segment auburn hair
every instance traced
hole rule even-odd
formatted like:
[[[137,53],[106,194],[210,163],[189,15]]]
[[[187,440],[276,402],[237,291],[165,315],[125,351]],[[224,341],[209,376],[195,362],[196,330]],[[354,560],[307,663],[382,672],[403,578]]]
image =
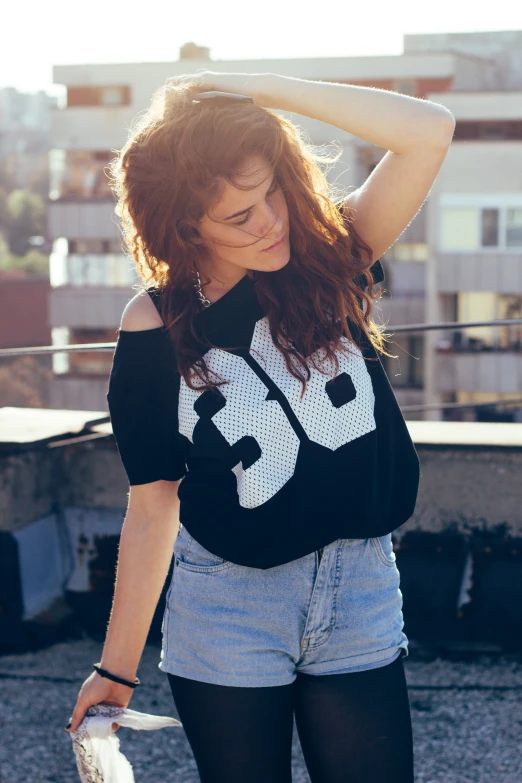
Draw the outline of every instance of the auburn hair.
[[[161,289],[161,315],[173,344],[180,374],[192,389],[215,388],[223,383],[211,378],[203,356],[214,344],[196,333],[193,318],[202,309],[194,287],[194,269],[199,259],[209,258],[207,249],[198,240],[198,222],[218,199],[224,180],[244,189],[236,180],[248,158],[261,155],[273,168],[288,204],[291,256],[288,264],[276,272],[246,271],[254,281],[256,294],[268,320],[272,339],[283,355],[289,372],[301,381],[303,395],[310,376],[309,356],[318,370],[323,360],[334,360],[336,377],[339,366],[334,350],[346,350],[347,341],[358,346],[361,337],[385,355],[383,330],[371,317],[373,301],[378,298],[370,268],[374,262],[372,251],[353,227],[353,213],[335,202],[327,178],[327,166],[340,157],[328,158],[306,140],[302,131],[281,115],[251,103],[192,102],[192,84],[160,86],[153,94],[149,109],[135,118],[126,143],[109,164],[110,185],[116,197],[116,214],[120,217],[125,251],[134,258],[139,278],[146,286]]]

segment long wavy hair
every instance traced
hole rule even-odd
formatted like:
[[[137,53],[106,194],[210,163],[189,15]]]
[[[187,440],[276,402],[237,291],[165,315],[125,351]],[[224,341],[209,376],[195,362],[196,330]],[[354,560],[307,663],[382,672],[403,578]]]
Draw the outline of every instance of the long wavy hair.
[[[215,389],[224,382],[211,377],[203,355],[215,345],[194,330],[194,317],[202,309],[194,287],[194,272],[199,260],[210,258],[207,250],[199,239],[198,222],[219,198],[225,180],[245,189],[237,180],[248,157],[261,155],[273,167],[288,204],[291,256],[286,266],[274,272],[246,271],[254,281],[256,294],[268,320],[272,339],[283,355],[289,372],[302,382],[302,396],[310,376],[309,360],[323,373],[321,362],[333,360],[336,376],[340,367],[334,352],[368,339],[376,351],[386,354],[383,330],[371,319],[373,301],[378,298],[370,268],[374,262],[372,251],[353,227],[353,214],[334,201],[332,186],[327,181],[327,169],[339,156],[329,158],[306,140],[302,131],[284,117],[252,103],[193,103],[189,85],[167,85],[154,91],[149,109],[135,118],[125,145],[109,163],[110,185],[116,197],[116,214],[120,217],[125,252],[132,256],[144,287],[161,289],[161,315],[173,344],[180,374],[192,389]]]

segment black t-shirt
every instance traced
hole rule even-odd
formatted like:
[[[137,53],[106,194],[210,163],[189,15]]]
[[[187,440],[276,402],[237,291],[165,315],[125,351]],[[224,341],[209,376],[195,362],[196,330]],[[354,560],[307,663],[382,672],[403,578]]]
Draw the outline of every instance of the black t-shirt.
[[[130,486],[161,480],[179,480],[180,521],[200,544],[218,556],[241,565],[266,569],[304,556],[340,538],[365,538],[386,535],[408,520],[414,511],[419,481],[419,461],[405,422],[382,365],[369,340],[357,339],[357,346],[342,338],[351,353],[336,352],[340,364],[338,376],[332,380],[333,365],[324,365],[331,375],[324,375],[309,362],[311,377],[301,400],[302,383],[287,370],[284,358],[271,339],[268,321],[257,298],[254,280],[246,274],[232,289],[195,317],[196,331],[204,325],[207,336],[216,346],[247,346],[239,350],[209,349],[204,356],[207,366],[228,383],[219,387],[220,393],[192,390],[178,373],[174,349],[164,326],[139,332],[119,331],[107,396],[114,435]],[[159,310],[158,292],[150,288],[149,293]]]

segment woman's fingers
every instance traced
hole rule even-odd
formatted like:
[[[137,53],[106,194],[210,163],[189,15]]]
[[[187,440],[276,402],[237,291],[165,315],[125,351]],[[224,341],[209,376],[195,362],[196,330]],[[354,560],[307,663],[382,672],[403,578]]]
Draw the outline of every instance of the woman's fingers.
[[[76,731],[81,723],[88,709],[92,705],[82,706],[78,704],[77,705],[70,720],[71,726],[65,730],[70,733]],[[114,732],[115,732],[120,728],[120,724],[116,723],[112,723],[111,725]]]
[[[65,731],[72,732],[77,731],[89,707],[99,704],[107,704],[117,706],[123,708],[127,707],[132,696],[132,689],[128,687],[114,682],[100,676],[97,672],[93,672],[85,681],[80,689],[74,709],[70,719],[70,725],[65,727]],[[120,726],[115,722],[116,727],[115,732]]]
[[[75,718],[74,712],[72,717],[71,715],[71,725],[68,729],[66,726],[66,732],[70,733],[77,730],[82,721],[84,717],[84,713],[80,718]],[[111,726],[113,731],[116,732],[120,728],[120,724],[116,723],[112,723]],[[88,708],[86,708],[85,711],[86,712]]]
[[[90,704],[84,704],[79,697],[74,708],[72,715],[70,719],[70,727],[65,729],[70,733],[76,731],[81,723]]]
[[[169,77],[167,80],[167,86],[175,88],[182,86],[188,86],[194,92],[213,89],[213,81],[208,72],[201,73]]]
[[[185,85],[192,93],[218,91],[251,96],[255,101],[260,100],[263,95],[265,98],[266,85],[263,74],[233,73],[216,72],[203,70],[194,74],[174,76],[167,79],[167,87],[174,88]]]

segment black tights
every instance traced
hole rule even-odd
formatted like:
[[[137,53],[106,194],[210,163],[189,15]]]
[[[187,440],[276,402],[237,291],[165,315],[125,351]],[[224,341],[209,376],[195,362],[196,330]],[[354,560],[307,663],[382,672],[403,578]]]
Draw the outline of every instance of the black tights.
[[[291,764],[293,713],[311,783],[413,783],[413,753],[410,708],[401,654],[390,664],[370,670],[342,674],[314,675],[299,674],[291,685],[268,687],[232,687],[205,683],[169,674],[169,681],[177,711],[196,761],[201,783],[291,783]]]

